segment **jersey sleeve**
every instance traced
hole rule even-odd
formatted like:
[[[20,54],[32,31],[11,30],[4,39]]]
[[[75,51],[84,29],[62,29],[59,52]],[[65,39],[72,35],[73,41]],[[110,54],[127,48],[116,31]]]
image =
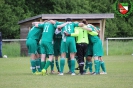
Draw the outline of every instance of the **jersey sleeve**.
[[[78,27],[79,23],[78,22],[74,22],[74,27]]]
[[[98,33],[94,31],[90,31],[92,32],[88,31],[89,34],[93,36],[99,35],[98,34]]]
[[[44,23],[42,24],[38,24],[39,29],[40,28],[43,28],[44,27]]]
[[[57,26],[63,24],[63,22],[56,21],[56,23],[54,25],[55,28],[57,28]]]
[[[79,32],[78,27],[75,27],[74,32],[75,33],[71,33],[71,36],[75,36],[73,37],[78,36]]]

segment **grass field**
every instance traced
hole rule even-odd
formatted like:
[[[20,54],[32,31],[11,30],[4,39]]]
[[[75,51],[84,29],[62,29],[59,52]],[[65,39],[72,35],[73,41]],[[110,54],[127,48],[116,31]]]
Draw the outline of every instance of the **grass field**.
[[[51,74],[47,76],[39,76],[31,74],[29,57],[25,57],[7,58],[0,58],[0,88],[133,88],[133,56],[129,55],[121,55],[117,56],[104,56],[103,58],[106,64],[107,73],[109,74],[105,75],[86,75],[80,76],[82,75],[71,76],[70,74],[66,74],[63,76],[59,76],[56,74]],[[68,71],[67,64],[65,66],[65,72],[67,72]],[[78,73],[78,71],[75,72]],[[50,71],[49,69],[48,71]],[[56,68],[55,69],[56,71]]]

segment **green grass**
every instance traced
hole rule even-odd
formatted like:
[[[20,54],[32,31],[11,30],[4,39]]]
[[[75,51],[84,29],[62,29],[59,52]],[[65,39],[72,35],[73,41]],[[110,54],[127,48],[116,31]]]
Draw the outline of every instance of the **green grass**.
[[[118,40],[114,41],[109,40],[108,45],[108,55],[131,55],[133,52],[133,41],[122,41]],[[106,50],[107,52],[106,47],[106,42],[104,42],[104,53],[106,56]]]
[[[117,41],[113,41],[109,40],[108,51],[108,55],[131,55],[133,52],[133,41],[126,41],[126,42],[118,40]],[[3,55],[7,55],[9,57],[20,57],[20,52],[21,54],[20,49],[20,43],[18,42],[12,42],[10,43],[3,43],[3,45],[2,49]],[[106,57],[106,51],[107,53],[106,48],[106,40],[104,43],[103,49],[104,47],[104,54]]]
[[[72,76],[68,74],[66,74],[63,76],[59,76],[56,74],[51,74],[47,76],[39,76],[31,74],[30,65],[30,61],[29,57],[22,57],[10,58],[10,57],[6,59],[7,58],[0,58],[0,63],[1,61],[0,68],[0,88],[133,88],[133,56],[129,55],[121,55],[117,56],[104,56],[103,58],[106,64],[107,73],[109,74],[105,75],[87,75],[79,76],[81,75]],[[67,63],[65,66],[65,72],[69,71],[68,70]],[[50,71],[50,67],[49,66],[48,72]],[[78,73],[78,71],[75,72]],[[55,69],[56,71],[56,68]]]
[[[12,42],[8,43],[3,43],[2,46],[2,53],[3,55],[7,55],[9,57],[20,57],[20,46],[19,42]]]

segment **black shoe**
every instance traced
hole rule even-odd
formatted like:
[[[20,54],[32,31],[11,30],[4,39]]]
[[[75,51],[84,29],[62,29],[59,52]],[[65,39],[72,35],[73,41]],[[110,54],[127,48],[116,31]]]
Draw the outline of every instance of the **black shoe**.
[[[76,68],[75,69],[75,70],[79,70],[79,67],[78,67]]]
[[[101,75],[99,73],[95,73],[95,72],[90,75]]]

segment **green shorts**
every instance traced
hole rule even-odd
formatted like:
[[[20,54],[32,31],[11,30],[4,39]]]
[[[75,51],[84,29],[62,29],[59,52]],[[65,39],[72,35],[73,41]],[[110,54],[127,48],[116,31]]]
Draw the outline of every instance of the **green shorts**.
[[[67,36],[66,41],[65,43],[62,39],[61,44],[61,53],[68,53],[69,50],[70,52],[71,53],[76,53],[77,52],[76,47],[75,38],[73,37],[68,37]]]
[[[26,40],[26,45],[28,49],[28,53],[31,54],[36,54],[37,52],[38,47],[37,42],[36,40],[30,38]]]
[[[41,54],[41,46],[42,45],[38,44],[38,49],[37,50],[38,54]]]
[[[98,42],[89,43],[88,46],[87,52],[86,56],[103,56],[103,49],[101,40],[96,41]]]
[[[52,42],[41,41],[41,53],[44,54],[53,55],[54,53],[53,46]]]

